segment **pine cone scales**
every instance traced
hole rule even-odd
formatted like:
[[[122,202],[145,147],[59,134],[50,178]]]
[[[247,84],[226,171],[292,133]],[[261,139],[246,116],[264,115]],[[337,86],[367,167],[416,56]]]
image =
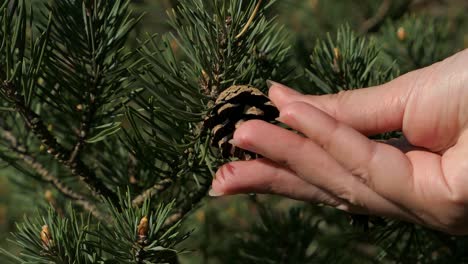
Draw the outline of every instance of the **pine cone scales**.
[[[274,121],[279,115],[279,111],[271,102],[268,97],[259,90],[251,86],[236,85],[230,87],[221,93],[217,99],[214,107],[210,115],[204,120],[204,128],[211,129],[212,137],[212,146],[220,149],[223,158],[236,157],[243,160],[248,160],[257,157],[257,155],[237,148],[228,143],[232,139],[234,131],[242,123],[249,120],[256,119],[263,120],[269,122]]]

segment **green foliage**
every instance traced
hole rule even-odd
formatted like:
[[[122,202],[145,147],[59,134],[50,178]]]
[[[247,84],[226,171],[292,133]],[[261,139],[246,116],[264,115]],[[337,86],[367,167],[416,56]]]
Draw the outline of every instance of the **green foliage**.
[[[132,60],[125,48],[125,44],[130,33],[138,20],[132,17],[128,1],[116,1],[112,6],[102,1],[68,1],[55,1],[47,8],[53,16],[46,67],[42,72],[44,81],[37,87],[36,92],[41,101],[47,104],[50,117],[63,118],[52,122],[61,124],[55,128],[61,132],[63,141],[73,144],[74,139],[69,136],[75,134],[69,129],[79,129],[78,141],[96,142],[96,138],[101,140],[115,132],[115,119],[119,115],[119,111],[128,100],[128,70],[131,66]]]
[[[96,255],[97,253],[94,248],[90,248],[86,244],[90,237],[87,231],[91,224],[89,218],[78,217],[71,211],[67,217],[60,216],[50,209],[46,217],[37,216],[32,218],[26,218],[22,224],[18,225],[18,230],[14,235],[15,243],[23,249],[21,255],[17,257],[7,253],[14,262],[21,263],[74,263],[81,264],[96,263],[97,260]]]
[[[424,67],[441,60],[449,56],[451,51],[455,50],[458,46],[451,40],[451,34],[458,34],[451,29],[448,20],[444,18],[429,16],[422,16],[408,15],[396,22],[392,22],[388,21],[382,29],[382,39],[384,51],[393,59],[397,62],[400,69],[404,72]]]
[[[318,229],[317,225],[319,221],[314,221],[311,212],[304,209],[292,207],[287,213],[277,212],[271,208],[261,208],[260,213],[260,222],[252,227],[248,235],[241,238],[236,244],[232,245],[233,248],[237,248],[236,253],[239,255],[234,257],[236,263],[311,263],[316,257],[317,253],[312,247],[312,243],[317,237]]]
[[[375,43],[368,40],[364,37],[357,37],[348,25],[338,29],[335,40],[329,34],[326,40],[318,41],[312,54],[310,67],[307,71],[310,78],[324,93],[336,93],[343,90],[362,88],[383,83],[392,79],[395,74],[395,69],[390,66],[383,66],[380,52]]]
[[[6,82],[11,86],[19,87],[20,88],[13,92],[2,86],[0,89],[0,120],[2,135],[2,143],[0,146],[0,161],[3,166],[10,166],[16,169],[23,175],[39,180],[40,178],[34,171],[20,163],[16,154],[12,153],[11,148],[21,151],[25,150],[26,145],[30,148],[34,148],[38,146],[30,132],[30,130],[25,127],[20,114],[15,108],[15,100],[23,101],[26,104],[33,105],[32,95],[35,88],[36,82],[42,71],[45,58],[45,52],[49,44],[48,39],[50,32],[50,23],[47,23],[48,17],[43,31],[34,30],[32,26],[32,13],[25,1],[5,1],[0,1],[0,81],[3,86]],[[19,177],[12,180],[22,186],[30,186],[30,183]],[[31,107],[40,108],[37,104]]]
[[[22,250],[20,256],[15,256],[4,250],[0,252],[7,255],[13,262],[22,263],[75,263],[79,264],[96,263],[176,263],[177,255],[179,251],[174,248],[177,244],[186,239],[188,235],[179,233],[180,221],[167,229],[163,227],[165,222],[169,216],[174,204],[159,204],[156,208],[152,208],[147,200],[140,208],[133,207],[129,194],[120,198],[120,210],[108,200],[106,205],[110,210],[109,220],[99,224],[93,223],[91,216],[85,217],[76,215],[73,209],[69,207],[65,214],[50,209],[46,217],[41,217],[40,214],[30,218],[25,218],[24,223],[18,225],[17,231],[13,235],[14,241]],[[139,234],[139,223],[146,216],[148,220],[148,226],[144,233],[144,239]]]
[[[113,222],[103,224],[100,228],[91,233],[96,239],[89,244],[94,247],[108,253],[106,263],[176,263],[178,250],[174,247],[187,238],[188,234],[179,234],[180,221],[175,224],[168,229],[163,227],[165,222],[170,215],[174,203],[164,204],[160,203],[157,207],[153,209],[147,200],[140,208],[133,208],[131,199],[128,195],[125,199],[121,199],[121,203],[120,207],[126,208],[122,211],[109,201],[107,203],[107,207],[112,209],[110,216]],[[146,217],[148,220],[148,225],[147,230],[143,230],[145,234],[143,238],[139,233],[141,228],[141,220]]]
[[[259,87],[264,87],[264,80],[271,78],[280,80],[285,77],[288,72],[281,69],[280,65],[287,59],[289,47],[287,45],[285,31],[271,19],[267,18],[264,13],[275,1],[264,3],[260,1],[234,1],[214,2],[198,0],[194,1],[188,1],[178,7],[178,12],[172,12],[169,19],[171,25],[177,33],[176,41],[189,60],[185,65],[195,80],[205,82],[202,87],[208,91],[202,91],[211,96],[216,96],[222,91],[233,84],[249,84]],[[200,10],[198,14],[194,15],[192,10]],[[261,5],[259,11],[255,11],[257,5]],[[250,24],[249,17],[255,17]]]
[[[19,98],[29,105],[32,104],[32,96],[38,76],[40,75],[43,68],[44,55],[48,42],[48,36],[50,32],[50,25],[46,24],[43,31],[38,32],[32,29],[31,25],[32,21],[31,15],[32,11],[28,9],[28,5],[23,1],[2,1],[0,5],[0,26],[0,59],[2,63],[0,66],[0,80],[7,82],[14,86],[20,87],[20,91],[16,91],[15,97]],[[23,141],[30,141],[29,132],[17,124],[20,116],[19,113],[14,111],[14,99],[5,95],[8,91],[2,88],[0,92],[2,95],[0,117],[2,122],[6,123],[15,128],[15,132],[22,137]],[[13,158],[11,157],[6,159],[13,162]],[[3,155],[8,156],[5,151]]]
[[[1,21],[3,26],[0,34],[1,40],[1,57],[4,65],[0,70],[0,75],[3,80],[13,83],[23,88],[22,92],[25,102],[29,105],[31,100],[31,96],[36,80],[41,69],[45,50],[48,44],[47,42],[49,29],[47,24],[40,35],[36,38],[29,25],[30,21],[27,16],[27,6],[24,1],[14,1],[14,4],[7,8],[8,1],[4,1],[1,10],[2,10]],[[33,35],[30,37],[27,35]]]
[[[149,1],[1,0],[0,5],[0,164],[17,170],[10,178],[19,188],[13,192],[39,206],[49,203],[55,210],[27,217],[12,237],[22,254],[1,250],[15,263],[177,263],[182,245],[202,251],[204,263],[466,263],[466,239],[452,237],[399,221],[386,221],[386,226],[372,226],[366,233],[351,228],[345,215],[335,210],[315,207],[271,209],[264,206],[265,201],[241,202],[246,209],[236,215],[224,203],[210,209],[209,214],[195,214],[204,222],[187,226],[196,233],[182,232],[181,221],[198,206],[206,194],[215,170],[223,162],[217,150],[210,146],[210,133],[203,128],[203,121],[211,111],[218,95],[232,85],[253,85],[266,92],[265,80],[269,79],[297,86],[304,84],[307,93],[330,93],[376,85],[391,80],[400,73],[438,61],[460,47],[453,36],[456,23],[428,14],[407,14],[412,1],[291,1],[196,0],[174,1]],[[151,27],[142,23],[135,6],[141,11],[153,7],[146,19],[165,32],[150,37],[139,33]],[[48,226],[49,240],[43,240],[40,233],[44,225]],[[52,195],[44,200],[44,191],[52,189]],[[125,197],[120,196],[118,190],[130,190]],[[67,199],[73,203],[72,207],[64,209]],[[266,199],[277,204],[279,199]],[[169,8],[166,17],[163,8]]]
[[[213,1],[190,0],[179,6],[170,13],[169,20],[175,34],[163,36],[155,36],[143,43],[139,52],[142,56],[141,69],[134,72],[138,76],[137,85],[143,88],[135,97],[135,106],[129,107],[128,117],[132,130],[126,132],[129,147],[135,156],[144,156],[151,157],[142,164],[148,170],[159,174],[159,178],[171,175],[178,176],[184,179],[194,179],[198,186],[202,180],[208,182],[219,164],[219,155],[208,146],[209,138],[201,126],[204,118],[210,110],[215,99],[223,90],[234,84],[253,84],[264,90],[266,78],[284,79],[289,71],[280,66],[289,58],[285,32],[272,20],[266,18],[264,11],[273,3],[261,4],[258,14],[255,10],[258,2],[230,1],[223,2]],[[254,17],[253,22],[248,25],[249,17]],[[182,55],[185,59],[179,60]]]

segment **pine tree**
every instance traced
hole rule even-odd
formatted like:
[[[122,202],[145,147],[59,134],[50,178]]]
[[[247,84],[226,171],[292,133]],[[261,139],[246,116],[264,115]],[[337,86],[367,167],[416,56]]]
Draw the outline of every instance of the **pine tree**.
[[[431,64],[464,47],[459,25],[468,23],[465,13],[435,16],[433,1],[387,0],[378,1],[196,0],[149,2],[150,1],[52,0],[48,1],[0,0],[0,159],[10,173],[15,192],[29,199],[37,209],[20,220],[10,238],[14,247],[0,250],[5,260],[14,263],[387,263],[468,263],[464,249],[466,237],[454,237],[411,224],[388,219],[347,215],[330,208],[293,202],[276,197],[252,196],[213,200],[205,199],[216,169],[229,160],[256,158],[255,154],[242,152],[227,143],[236,126],[247,119],[262,119],[273,123],[277,112],[266,96],[266,80],[270,79],[288,84],[310,94],[324,94],[381,84],[411,70]],[[402,136],[398,130],[375,137],[381,139]],[[153,5],[156,16],[140,14]],[[160,34],[143,34],[156,24]]]

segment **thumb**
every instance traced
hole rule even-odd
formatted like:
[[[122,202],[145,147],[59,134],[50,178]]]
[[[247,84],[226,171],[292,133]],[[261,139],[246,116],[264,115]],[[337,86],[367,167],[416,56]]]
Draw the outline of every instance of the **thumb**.
[[[279,83],[268,81],[270,87],[269,96],[275,105],[281,110],[284,106],[293,102],[300,101],[308,103],[318,108],[338,120],[352,127],[358,131],[366,135],[373,135],[402,129],[403,119],[407,101],[418,72],[414,72],[403,76],[383,85],[362,89],[350,90],[339,92],[341,93],[316,96],[310,95],[303,95],[296,91]]]

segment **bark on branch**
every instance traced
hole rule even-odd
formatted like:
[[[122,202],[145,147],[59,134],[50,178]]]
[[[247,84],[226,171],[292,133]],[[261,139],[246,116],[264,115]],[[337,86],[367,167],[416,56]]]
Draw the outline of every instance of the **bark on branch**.
[[[9,130],[3,129],[0,132],[1,138],[7,142],[9,146],[10,150],[17,154],[17,155],[21,160],[38,174],[44,181],[49,183],[53,185],[56,189],[66,197],[70,199],[88,211],[100,220],[105,219],[104,215],[100,211],[94,203],[89,200],[83,195],[74,191],[67,186],[49,171],[30,154],[26,151],[26,147],[20,144],[15,136]]]
[[[360,30],[358,30],[362,33],[365,33],[373,31],[375,31],[375,28],[382,24],[387,16],[388,12],[389,12],[392,5],[393,0],[383,0],[382,4],[380,6],[377,11],[375,15],[364,22],[361,26]]]
[[[194,208],[199,204],[202,199],[206,196],[210,186],[209,182],[207,182],[202,185],[201,184],[200,188],[190,195],[182,204],[178,210],[167,218],[164,224],[163,229],[169,228],[181,220]]]
[[[148,189],[144,191],[139,195],[133,199],[132,204],[134,207],[138,207],[142,205],[146,199],[149,199],[157,195],[166,190],[172,185],[173,181],[169,179],[164,179]]]
[[[34,133],[46,148],[48,153],[53,156],[56,160],[65,166],[70,169],[71,173],[87,184],[88,187],[90,188],[94,195],[108,197],[114,204],[118,204],[118,196],[104,184],[95,174],[95,173],[84,164],[81,159],[77,158],[72,161],[70,161],[71,152],[57,142],[55,138],[48,130],[41,118],[31,109],[25,104],[23,99],[13,84],[3,81],[1,88],[9,99],[14,103],[15,107],[24,118],[28,126]]]

